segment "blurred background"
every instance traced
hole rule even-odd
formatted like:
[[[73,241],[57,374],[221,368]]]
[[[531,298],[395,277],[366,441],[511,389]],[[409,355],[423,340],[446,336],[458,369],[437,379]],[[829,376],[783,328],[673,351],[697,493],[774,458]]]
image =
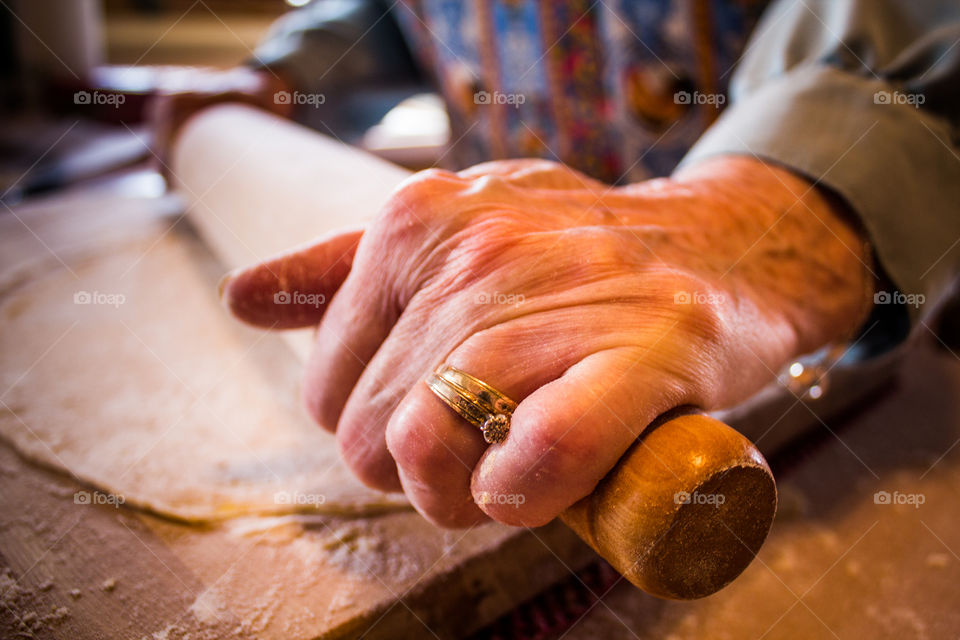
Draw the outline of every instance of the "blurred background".
[[[163,164],[155,143],[157,96],[195,96],[202,93],[214,102],[231,93],[269,98],[283,88],[283,71],[264,64],[257,48],[280,17],[307,4],[309,0],[0,0],[0,195],[7,206],[30,196],[97,178],[138,163]],[[387,19],[361,40],[331,36],[327,102],[321,108],[301,109],[302,123],[413,169],[434,165],[450,135],[442,104],[412,66],[386,76],[369,72],[369,60],[377,58],[379,43],[394,36]],[[363,26],[362,18],[351,14],[355,4],[344,0],[313,0],[326,6],[332,17]],[[297,118],[296,106],[275,111]]]

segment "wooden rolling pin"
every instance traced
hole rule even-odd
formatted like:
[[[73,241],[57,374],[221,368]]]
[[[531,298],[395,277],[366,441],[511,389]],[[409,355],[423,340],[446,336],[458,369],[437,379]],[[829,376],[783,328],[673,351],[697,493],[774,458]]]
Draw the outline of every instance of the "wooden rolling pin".
[[[775,481],[762,455],[748,440],[728,426],[700,413],[678,409],[652,423],[595,490],[560,515],[564,522],[635,585],[656,596],[683,600],[707,596],[730,582],[746,568],[762,544],[771,526],[777,503]],[[250,264],[332,230],[361,224],[373,217],[408,172],[301,127],[245,106],[225,105],[206,110],[189,121],[174,145],[172,168],[176,185],[188,202],[192,222],[217,255],[231,268]],[[304,356],[310,348],[310,332],[298,331],[289,333],[295,351]]]

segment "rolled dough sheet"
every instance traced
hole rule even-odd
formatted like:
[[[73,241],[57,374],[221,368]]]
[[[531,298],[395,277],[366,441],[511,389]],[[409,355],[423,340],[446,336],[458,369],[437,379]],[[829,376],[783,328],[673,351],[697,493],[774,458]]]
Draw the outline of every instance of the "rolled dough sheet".
[[[187,228],[168,229],[169,223],[153,222],[124,237],[58,254],[60,259],[34,262],[24,276],[22,270],[0,290],[0,433],[27,457],[69,473],[97,488],[90,500],[121,500],[179,520],[204,521],[249,514],[316,513],[368,513],[409,507],[403,497],[374,492],[360,485],[340,462],[335,439],[312,423],[302,411],[298,397],[299,364],[279,336],[249,329],[228,317],[216,298],[216,283],[223,270]]]

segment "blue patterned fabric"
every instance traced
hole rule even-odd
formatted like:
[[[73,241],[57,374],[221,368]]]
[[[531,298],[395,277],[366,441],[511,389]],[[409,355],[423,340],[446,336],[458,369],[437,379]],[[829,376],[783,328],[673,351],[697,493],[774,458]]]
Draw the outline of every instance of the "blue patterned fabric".
[[[449,107],[454,143],[450,156],[456,166],[466,166],[489,159],[537,156],[561,161],[609,182],[629,182],[669,173],[724,106],[727,81],[743,50],[744,44],[765,3],[746,0],[401,0],[393,9],[415,55],[432,74]]]

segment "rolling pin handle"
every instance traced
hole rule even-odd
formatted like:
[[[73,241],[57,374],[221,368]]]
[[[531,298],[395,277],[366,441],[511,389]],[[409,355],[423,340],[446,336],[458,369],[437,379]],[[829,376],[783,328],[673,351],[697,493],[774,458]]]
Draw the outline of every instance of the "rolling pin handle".
[[[749,440],[722,422],[692,410],[676,410],[662,416],[644,432],[591,494],[574,504],[561,515],[561,519],[633,584],[656,596],[673,599],[694,599],[712,594],[737,577],[753,559],[767,535],[776,512],[777,496],[775,481],[765,459]]]

